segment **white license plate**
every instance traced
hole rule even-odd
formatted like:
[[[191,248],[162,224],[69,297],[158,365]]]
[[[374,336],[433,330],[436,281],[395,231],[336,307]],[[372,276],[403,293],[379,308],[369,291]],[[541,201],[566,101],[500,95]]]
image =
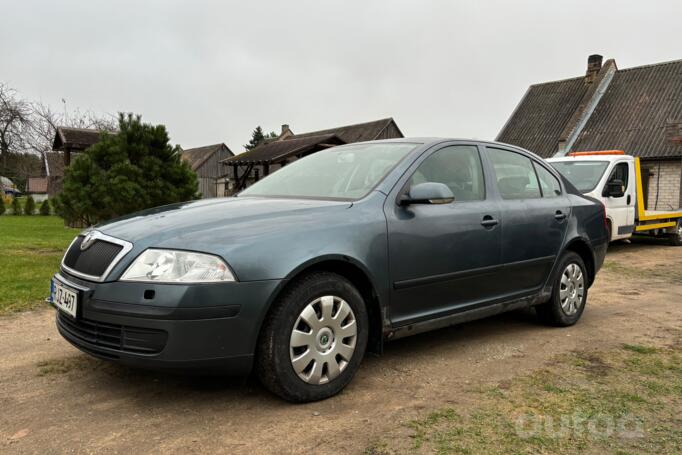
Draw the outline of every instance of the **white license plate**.
[[[53,279],[52,282],[51,299],[53,304],[60,310],[76,318],[78,302],[78,293],[64,286],[58,281]]]

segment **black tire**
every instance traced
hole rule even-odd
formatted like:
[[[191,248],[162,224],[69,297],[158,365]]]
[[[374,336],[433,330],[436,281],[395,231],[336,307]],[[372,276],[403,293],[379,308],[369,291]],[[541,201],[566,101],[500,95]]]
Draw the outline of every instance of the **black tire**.
[[[565,327],[574,325],[580,318],[585,308],[588,295],[588,276],[586,272],[586,268],[583,260],[577,253],[570,251],[566,251],[559,260],[556,270],[552,278],[552,294],[549,301],[535,307],[537,314],[541,321],[547,324],[560,327]],[[583,278],[583,295],[575,313],[569,314],[563,308],[560,296],[562,276],[571,264],[575,264],[579,268]]]
[[[366,349],[369,329],[367,311],[364,300],[358,291],[345,277],[329,272],[315,272],[296,280],[275,302],[262,328],[256,354],[256,373],[260,381],[268,390],[286,400],[298,403],[310,402],[325,399],[335,395],[345,388],[358,370]],[[301,313],[309,303],[326,295],[337,296],[345,301],[353,311],[357,325],[357,332],[354,351],[350,359],[338,376],[323,384],[310,384],[301,379],[294,369],[290,356],[290,340],[294,325]]]
[[[675,246],[682,246],[682,220],[679,220],[676,229],[676,233],[671,236],[670,239],[670,245]]]

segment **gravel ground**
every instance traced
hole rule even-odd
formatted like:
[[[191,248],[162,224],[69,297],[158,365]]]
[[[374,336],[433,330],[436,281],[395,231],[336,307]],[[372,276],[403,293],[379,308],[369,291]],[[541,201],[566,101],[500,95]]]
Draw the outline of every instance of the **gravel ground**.
[[[302,405],[289,405],[266,392],[254,381],[238,381],[218,378],[172,376],[133,370],[88,357],[60,338],[54,325],[54,311],[48,308],[0,318],[0,452],[21,453],[177,453],[200,452],[231,453],[362,453],[371,443],[411,419],[418,418],[441,406],[464,406],[475,397],[474,388],[498,383],[543,367],[556,355],[586,348],[610,348],[625,343],[655,343],[667,339],[673,331],[682,329],[682,249],[649,242],[611,245],[606,264],[589,294],[588,306],[579,325],[564,330],[538,325],[530,313],[513,313],[399,340],[388,344],[384,356],[366,358],[357,377],[343,393],[324,402]]]

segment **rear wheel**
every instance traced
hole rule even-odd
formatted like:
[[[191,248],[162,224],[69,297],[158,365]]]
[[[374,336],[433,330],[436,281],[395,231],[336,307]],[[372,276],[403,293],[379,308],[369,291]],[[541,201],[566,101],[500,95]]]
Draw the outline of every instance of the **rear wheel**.
[[[670,244],[673,246],[682,246],[682,220],[679,220],[676,228],[676,232],[670,237]]]
[[[340,392],[351,380],[358,369],[365,351],[368,335],[368,317],[363,299],[355,287],[342,276],[326,272],[319,272],[307,276],[294,283],[275,304],[263,328],[258,348],[256,369],[260,380],[269,390],[287,400],[294,402],[307,402],[328,398]]]
[[[553,278],[553,286],[551,299],[546,303],[536,306],[537,313],[543,322],[557,326],[571,326],[579,320],[584,310],[588,295],[586,267],[581,257],[574,252],[568,251],[562,255],[557,268],[557,272]]]

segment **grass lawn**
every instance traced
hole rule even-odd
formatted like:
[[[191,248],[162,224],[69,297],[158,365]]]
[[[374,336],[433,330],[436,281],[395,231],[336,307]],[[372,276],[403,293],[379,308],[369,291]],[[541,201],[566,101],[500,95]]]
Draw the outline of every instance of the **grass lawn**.
[[[403,453],[474,454],[552,454],[556,453],[681,454],[682,448],[682,334],[676,343],[668,347],[658,348],[641,345],[624,345],[619,349],[603,352],[576,352],[556,359],[546,368],[528,376],[519,377],[500,386],[483,388],[471,391],[477,395],[476,406],[468,409],[441,408],[416,420],[404,423],[402,434],[376,441],[364,453],[374,455],[383,455]]]
[[[79,230],[64,227],[63,219],[53,216],[14,216],[2,215],[0,219],[0,314],[30,309],[41,305],[48,294],[50,277],[57,271],[64,251]]]

